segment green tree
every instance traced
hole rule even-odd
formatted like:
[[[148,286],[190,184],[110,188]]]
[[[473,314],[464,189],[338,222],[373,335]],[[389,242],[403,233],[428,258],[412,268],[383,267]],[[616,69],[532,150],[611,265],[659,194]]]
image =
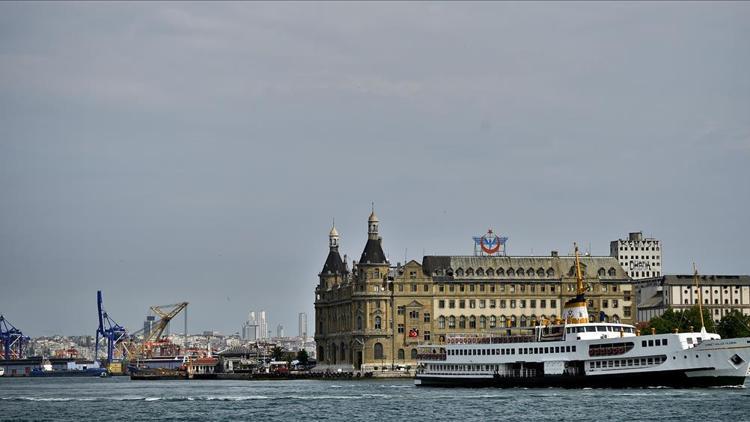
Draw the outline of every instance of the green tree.
[[[652,327],[659,334],[672,333],[676,327],[680,332],[684,332],[693,331],[699,331],[701,326],[700,311],[698,305],[684,311],[676,311],[669,307],[661,316],[653,318],[641,328],[642,334],[650,334]],[[707,332],[716,332],[716,327],[708,309],[703,309],[703,318]]]
[[[301,349],[301,350],[297,352],[296,359],[297,360],[299,361],[300,365],[307,366],[309,363],[309,357],[308,353],[305,349]]]
[[[717,327],[717,333],[721,335],[722,338],[727,338],[750,337],[750,316],[743,315],[739,310],[733,310],[728,313],[722,318]]]
[[[280,347],[279,346],[275,346],[271,351],[271,355],[274,361],[278,361],[282,359],[284,354],[284,350]]]

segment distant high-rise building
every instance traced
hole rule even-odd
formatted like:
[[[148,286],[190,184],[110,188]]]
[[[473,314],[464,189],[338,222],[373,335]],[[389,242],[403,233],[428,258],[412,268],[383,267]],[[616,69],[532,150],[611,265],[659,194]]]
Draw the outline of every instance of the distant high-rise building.
[[[302,338],[304,342],[307,337],[307,317],[306,313],[299,313],[298,316],[298,336]]]
[[[277,327],[277,331],[276,336],[280,338],[283,337],[284,337],[284,329],[283,325],[279,324]]]
[[[258,332],[260,333],[259,338],[269,338],[270,336],[267,319],[266,312],[262,309],[258,314],[258,325],[259,329]]]
[[[143,333],[144,337],[148,337],[150,334],[155,324],[155,316],[151,315],[147,315],[143,325]]]

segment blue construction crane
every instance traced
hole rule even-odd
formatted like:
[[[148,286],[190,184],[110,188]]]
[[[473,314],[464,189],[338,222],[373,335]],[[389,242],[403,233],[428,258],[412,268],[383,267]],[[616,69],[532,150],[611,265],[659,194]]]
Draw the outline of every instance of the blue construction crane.
[[[23,358],[24,350],[30,339],[29,337],[23,335],[23,333],[6,320],[4,316],[0,314],[0,339],[3,345],[3,351],[2,358],[7,360],[10,359],[19,359]]]
[[[127,333],[124,327],[121,326],[108,316],[107,312],[102,308],[102,293],[99,289],[97,293],[98,319],[99,323],[96,333],[95,354],[94,359],[98,358],[99,345],[100,337],[107,340],[107,358],[106,363],[108,364],[112,363],[114,351],[117,344],[121,341],[126,339]]]

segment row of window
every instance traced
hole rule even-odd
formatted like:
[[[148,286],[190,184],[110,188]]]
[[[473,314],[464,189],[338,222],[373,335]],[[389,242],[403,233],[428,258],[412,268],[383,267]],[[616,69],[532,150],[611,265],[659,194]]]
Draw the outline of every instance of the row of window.
[[[611,368],[634,367],[654,365],[662,364],[666,360],[666,356],[658,356],[654,357],[629,359],[621,359],[607,360],[593,361],[589,362],[589,369]]]
[[[740,300],[736,298],[735,297],[734,302],[735,306],[740,304]],[[720,300],[718,299],[714,299],[714,304],[718,305],[719,303],[720,305]],[[724,304],[728,305],[729,303],[730,305],[730,300],[728,299],[724,299]],[[690,304],[690,303],[689,299],[684,299],[684,304]],[[709,303],[709,299],[704,299],[704,304],[711,304]],[[698,302],[698,298],[694,299],[693,304],[697,304]]]
[[[519,268],[510,268],[506,270],[502,268],[497,269],[489,268],[485,270],[480,267],[476,271],[472,268],[465,269],[459,268],[455,270],[451,269],[444,270],[439,268],[434,271],[433,275],[438,276],[473,277],[473,276],[482,277],[508,277],[523,276],[543,278],[551,278],[555,276],[555,272],[553,268],[544,269],[540,267],[536,269],[530,267],[529,269]],[[604,276],[606,275],[614,277],[617,273],[614,267],[610,267],[609,269],[601,268],[598,271],[599,276]],[[575,274],[575,268],[571,266],[571,274]]]
[[[442,309],[446,308],[446,301],[449,309],[455,309],[457,304],[459,309],[465,309],[468,301],[468,309],[473,309],[478,308],[483,309],[487,307],[491,309],[496,308],[499,303],[499,309],[505,309],[509,303],[512,310],[518,306],[518,308],[527,308],[527,299],[521,299],[520,300],[512,299],[508,300],[504,299],[495,300],[497,299],[478,299],[480,300],[472,299],[467,300],[463,299],[447,299],[449,300],[441,299],[438,302],[438,308]],[[549,307],[552,309],[557,309],[557,299],[549,299]],[[529,308],[537,308],[537,299],[530,299],[528,302]],[[539,299],[539,308],[547,308],[547,299]]]
[[[639,251],[643,250],[650,251],[659,251],[661,247],[657,246],[635,247],[631,246],[633,245],[626,246],[620,245],[619,248],[620,251]]]
[[[571,346],[528,347],[510,348],[487,348],[465,349],[448,349],[447,354],[450,355],[466,356],[489,355],[516,355],[516,350],[519,355],[526,354],[543,354],[576,352],[576,345]]]
[[[443,329],[447,328],[449,329],[462,328],[467,328],[468,321],[468,328],[472,329],[481,328],[479,329],[502,327],[524,327],[537,325],[537,317],[533,315],[530,317],[522,316],[518,319],[514,316],[507,317],[503,315],[498,318],[494,314],[488,317],[482,315],[478,318],[474,316],[467,317],[463,316],[458,317],[452,316],[446,317],[441,315],[438,319],[438,328]],[[552,314],[549,319],[553,320],[556,319],[556,315]],[[540,321],[547,319],[545,315],[542,315]],[[477,321],[479,325],[477,327]]]
[[[664,339],[646,340],[642,340],[642,347],[666,346],[668,345],[668,339]],[[690,339],[692,343],[692,338],[690,338]]]

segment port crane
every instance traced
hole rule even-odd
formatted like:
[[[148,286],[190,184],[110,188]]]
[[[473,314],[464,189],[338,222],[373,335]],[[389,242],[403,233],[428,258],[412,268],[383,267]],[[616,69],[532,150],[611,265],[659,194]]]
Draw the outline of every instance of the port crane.
[[[100,342],[100,336],[102,340],[106,339],[107,358],[106,362],[107,366],[113,362],[114,352],[117,346],[123,344],[122,354],[124,358],[128,353],[128,350],[124,343],[127,337],[127,333],[126,329],[115,322],[103,308],[102,293],[100,289],[97,293],[98,322],[99,324],[96,333],[95,352],[94,359],[98,358]]]
[[[30,338],[23,335],[22,331],[13,326],[4,316],[0,314],[0,339],[2,342],[3,348],[3,352],[0,358],[5,360],[14,359],[19,359],[23,358],[25,348],[28,344]]]

